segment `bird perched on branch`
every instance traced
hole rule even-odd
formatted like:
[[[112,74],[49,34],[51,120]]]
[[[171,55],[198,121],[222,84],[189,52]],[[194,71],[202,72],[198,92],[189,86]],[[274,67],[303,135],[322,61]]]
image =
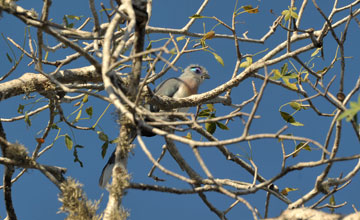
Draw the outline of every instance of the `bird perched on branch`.
[[[170,78],[164,81],[156,87],[154,91],[155,95],[161,96],[165,96],[173,98],[183,98],[197,93],[200,85],[205,79],[209,79],[210,77],[206,69],[199,65],[189,65],[184,71],[178,78]],[[107,163],[103,169],[99,181],[99,185],[104,188],[108,181],[110,180],[115,161],[115,150],[110,157]],[[142,131],[141,134],[143,136],[154,136],[155,134],[150,131]],[[158,106],[150,106],[150,110],[154,112],[158,112],[160,110]],[[181,108],[176,111],[187,112],[189,108],[188,107],[184,108]]]

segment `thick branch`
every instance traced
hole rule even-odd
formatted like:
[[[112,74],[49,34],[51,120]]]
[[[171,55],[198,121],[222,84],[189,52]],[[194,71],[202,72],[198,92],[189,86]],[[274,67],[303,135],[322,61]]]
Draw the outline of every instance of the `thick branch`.
[[[26,73],[17,79],[5,82],[0,84],[0,100],[4,100],[9,98],[23,94],[28,94],[34,92],[42,92],[50,90],[55,90],[54,84],[50,82],[48,78],[42,75],[34,73]],[[101,82],[101,75],[97,74],[93,66],[87,66],[85,67],[58,71],[56,74],[51,76],[62,83],[88,83],[90,82],[97,83]]]

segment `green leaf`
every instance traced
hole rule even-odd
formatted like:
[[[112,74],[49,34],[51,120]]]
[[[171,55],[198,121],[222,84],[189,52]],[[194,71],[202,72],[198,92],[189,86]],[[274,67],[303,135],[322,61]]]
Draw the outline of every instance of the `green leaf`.
[[[109,138],[108,137],[105,133],[101,131],[97,131],[97,132],[99,139],[103,141],[108,142]]]
[[[67,16],[65,14],[63,17],[63,24],[64,22],[65,26],[68,26],[69,22],[68,24]]]
[[[303,126],[303,124],[299,122],[296,121],[292,115],[291,115],[286,112],[280,111],[281,117],[287,122],[293,125],[294,126]]]
[[[29,116],[26,112],[25,115],[24,120],[26,124],[30,127],[31,125],[31,121]]]
[[[346,117],[346,121],[351,121],[352,118],[357,114],[358,110],[353,109],[349,109],[347,110],[340,114],[340,115],[337,120],[341,120]]]
[[[49,60],[48,59],[49,51],[46,51],[44,58],[45,61]]]
[[[209,117],[211,112],[209,109],[204,109],[206,110],[201,110],[203,111],[199,112],[198,117]]]
[[[241,63],[240,66],[240,68],[246,68],[251,65],[253,60],[252,57],[246,57],[246,61]]]
[[[229,128],[224,124],[220,122],[216,122],[217,125],[220,129],[225,130],[229,130]]]
[[[286,16],[284,17],[285,21],[289,20],[290,16],[290,14],[289,10],[283,10],[282,13],[282,15]]]
[[[297,19],[298,17],[297,13],[295,11],[291,11],[291,17],[294,17],[292,18]],[[296,10],[295,6],[293,9]]]
[[[202,38],[203,40],[212,39],[215,35],[215,31],[210,31],[206,33]]]
[[[297,13],[295,12],[296,8],[297,7],[289,7],[289,9],[288,10],[284,10],[282,11],[282,15],[286,16],[284,17],[285,21],[287,21],[291,18],[297,19],[298,17]]]
[[[333,193],[329,199],[329,203],[331,206],[335,206],[336,204],[335,198]],[[330,212],[333,213],[334,213],[335,208],[334,210],[334,208],[330,208]]]
[[[287,73],[284,77],[284,78],[289,79],[297,79],[298,78],[298,74],[292,73]]]
[[[17,111],[19,114],[23,114],[23,111],[25,106],[20,104],[19,105]]]
[[[206,43],[204,39],[200,39],[200,43],[203,48],[206,47]]]
[[[295,148],[295,151],[299,149],[300,147],[302,151],[303,150],[311,151],[311,148],[307,143],[304,147],[305,142],[303,142],[299,143]],[[293,153],[293,157],[296,157],[300,151],[294,154]]]
[[[118,143],[120,139],[121,138],[117,137],[115,139],[110,141],[111,144]]]
[[[169,53],[173,55],[177,54],[176,53],[176,48],[175,47],[171,49],[170,49]]]
[[[317,55],[321,50],[323,48],[317,48],[311,55],[311,57],[313,57]]]
[[[329,200],[329,204],[332,205],[336,205],[336,204],[335,200],[334,195],[332,195]]]
[[[223,61],[222,57],[221,57],[217,54],[213,52],[212,53],[217,62],[221,64],[223,67],[224,65],[224,61]]]
[[[206,132],[207,131],[211,134],[213,134],[215,132],[216,128],[216,123],[214,122],[206,122],[205,125]]]
[[[299,122],[295,121],[295,122],[290,123],[291,125],[296,126],[303,126],[305,125]]]
[[[83,104],[84,103],[88,102],[88,94],[85,94],[82,100]]]
[[[289,192],[293,191],[297,191],[299,189],[295,188],[290,188],[288,187],[284,189],[281,191],[281,194],[287,196]]]
[[[358,97],[358,102],[350,102],[350,108],[346,110],[342,113],[340,115],[337,120],[340,120],[346,117],[346,121],[351,121],[354,117],[360,110],[360,94]]]
[[[73,148],[73,142],[69,135],[67,134],[65,134],[65,144],[69,151],[70,150]]]
[[[245,5],[247,6],[242,6],[243,9],[248,13],[258,13],[259,11],[258,7],[254,8],[250,5]]]
[[[114,9],[108,8],[104,8],[99,11],[101,13],[105,11],[109,11],[109,12],[113,10]]]
[[[60,128],[56,125],[58,124],[52,124],[51,127],[51,129],[54,129],[59,130]]]
[[[185,39],[186,38],[185,34],[184,36],[180,36],[176,38],[176,40],[177,42]]]
[[[70,19],[81,20],[81,18],[84,16],[70,15],[66,15],[66,17]]]
[[[74,121],[74,123],[78,122],[80,118],[82,113],[82,109],[81,108],[78,112],[78,113]]]
[[[342,113],[340,115],[337,120],[341,120],[346,117],[346,121],[351,121],[354,117],[360,110],[360,94],[358,97],[358,102],[350,102],[350,108],[346,110]]]
[[[295,122],[295,119],[290,114],[286,112],[280,111],[281,116],[286,122],[291,123]]]
[[[284,76],[288,73],[288,63],[284,63],[282,67],[281,68],[281,75]]]
[[[284,83],[290,88],[294,90],[298,90],[297,85],[296,83],[291,83],[287,78],[283,78]]]
[[[298,90],[296,83],[291,83],[287,82],[286,85],[289,87],[291,88],[289,89]]]
[[[289,104],[293,109],[298,111],[302,109],[301,106],[301,104],[297,102],[290,102]]]
[[[188,132],[186,136],[184,137],[191,140],[192,139],[192,135],[191,132]]]
[[[289,104],[293,109],[298,111],[303,110],[309,109],[308,108],[308,107],[298,102],[290,102]]]
[[[91,118],[93,114],[93,109],[91,105],[90,107],[86,108],[85,111]]]
[[[302,148],[304,150],[311,151],[311,147],[307,144],[305,146],[305,142],[302,142],[298,144],[295,148],[295,150],[296,150],[300,148]]]
[[[280,71],[277,69],[273,69],[272,71],[274,74],[274,76],[270,77],[270,79],[275,80],[277,80],[282,78]]]
[[[199,18],[203,18],[205,16],[203,16],[196,14],[189,17],[190,18],[195,18],[195,19]]]
[[[13,62],[12,59],[8,53],[6,53],[7,58],[11,64]]]
[[[150,42],[146,48],[146,50],[150,50],[152,47],[152,42]]]
[[[328,67],[324,67],[323,69],[317,71],[316,73],[321,75],[327,71],[328,69]]]
[[[210,112],[214,112],[217,110],[215,109],[213,104],[206,104],[206,105]]]
[[[101,154],[102,156],[102,158],[104,158],[106,154],[108,147],[109,142],[104,142],[104,143],[101,148],[102,148]]]

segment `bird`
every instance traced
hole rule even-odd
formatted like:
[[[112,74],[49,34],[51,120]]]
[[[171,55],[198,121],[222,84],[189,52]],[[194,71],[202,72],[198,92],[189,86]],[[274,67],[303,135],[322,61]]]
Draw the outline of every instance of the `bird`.
[[[199,86],[202,84],[205,79],[210,79],[210,76],[205,68],[205,67],[196,64],[192,64],[185,68],[183,73],[178,77],[174,77],[167,79],[159,84],[154,90],[154,94],[160,96],[164,96],[174,98],[183,98],[198,93]],[[101,175],[99,179],[99,184],[103,189],[111,178],[112,170],[115,164],[115,150],[110,157],[107,163],[104,167],[102,171]],[[142,130],[140,135],[150,137],[155,135],[152,131]],[[149,105],[149,110],[153,112],[160,112],[159,106]],[[186,107],[177,109],[178,112],[187,112],[190,107]],[[126,162],[125,159],[121,161],[121,166],[125,167]]]

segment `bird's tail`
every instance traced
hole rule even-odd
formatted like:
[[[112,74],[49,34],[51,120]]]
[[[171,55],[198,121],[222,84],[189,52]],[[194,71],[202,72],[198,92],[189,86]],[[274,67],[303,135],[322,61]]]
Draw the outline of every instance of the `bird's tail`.
[[[99,185],[103,188],[105,188],[106,185],[109,181],[111,177],[113,168],[115,163],[115,150],[114,150],[108,161],[104,167],[102,171],[101,175],[99,179]]]

